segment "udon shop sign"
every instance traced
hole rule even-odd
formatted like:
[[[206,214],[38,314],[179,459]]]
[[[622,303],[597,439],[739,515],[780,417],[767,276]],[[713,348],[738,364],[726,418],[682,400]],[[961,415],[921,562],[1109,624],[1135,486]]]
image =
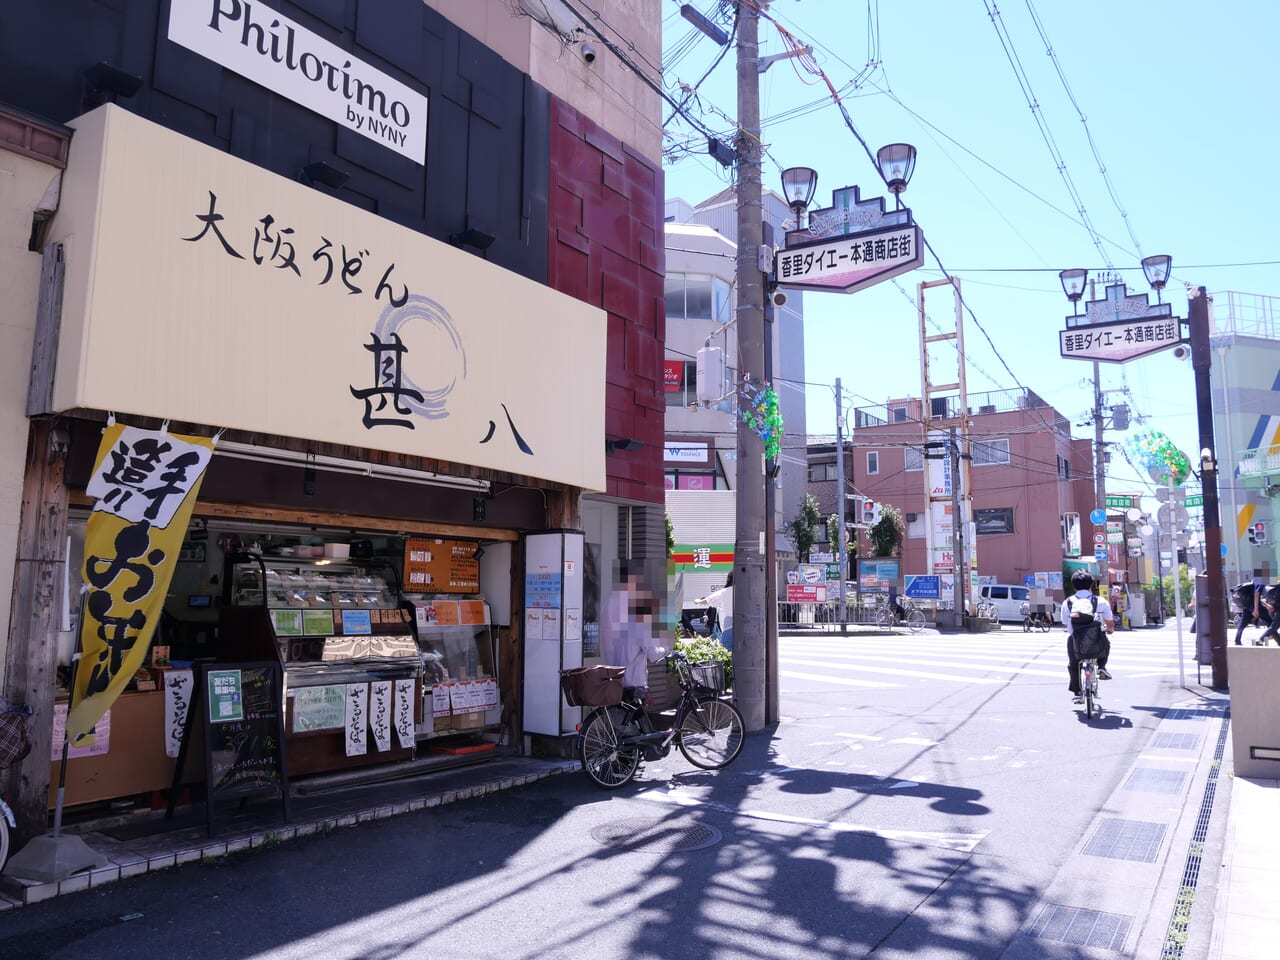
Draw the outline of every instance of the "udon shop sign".
[[[265,5],[244,0],[171,0],[168,39],[278,94],[391,149],[421,165],[425,163],[427,99],[404,84]]]
[[[173,133],[110,105],[79,119],[63,203],[52,229],[70,245],[53,406],[103,409],[413,455],[508,471],[596,490],[603,489],[605,315],[600,310],[450,246]],[[120,375],[139,368],[145,357],[147,376]]]

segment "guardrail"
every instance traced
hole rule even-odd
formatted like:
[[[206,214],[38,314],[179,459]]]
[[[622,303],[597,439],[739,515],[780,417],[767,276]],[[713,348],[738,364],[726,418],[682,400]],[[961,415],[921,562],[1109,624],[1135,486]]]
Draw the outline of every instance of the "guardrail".
[[[839,615],[839,603],[836,599],[820,602],[800,602],[778,601],[778,625],[789,629],[843,624],[852,625],[873,625],[877,622],[878,604],[864,597],[860,603],[851,598],[846,601],[845,617],[843,622]],[[913,605],[924,612],[927,624],[935,622],[939,611],[951,609],[933,600],[912,600]]]

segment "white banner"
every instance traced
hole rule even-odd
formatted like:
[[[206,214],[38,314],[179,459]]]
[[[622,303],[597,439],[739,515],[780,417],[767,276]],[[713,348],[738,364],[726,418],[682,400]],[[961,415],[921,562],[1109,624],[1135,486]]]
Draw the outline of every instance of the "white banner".
[[[346,684],[345,713],[345,751],[347,756],[359,756],[367,753],[368,705],[368,684],[364,683]]]
[[[370,724],[376,749],[381,752],[391,749],[392,703],[392,681],[377,681],[370,684]]]
[[[96,500],[93,510],[113,514],[133,525],[147,520],[153,528],[163,529],[167,527],[192,486],[202,477],[213,453],[209,446],[189,443],[164,430],[156,431],[124,426],[114,446],[105,454],[87,483],[85,493]]]
[[[427,98],[273,9],[243,0],[172,0],[167,38],[276,93],[397,152],[420,165],[425,165]]]
[[[194,672],[190,669],[167,670],[164,675],[164,687],[165,747],[166,755],[171,758],[178,757],[190,707],[194,684]]]
[[[399,679],[395,681],[394,724],[400,748],[413,748],[415,744],[414,713],[414,700],[415,680],[411,679]]]

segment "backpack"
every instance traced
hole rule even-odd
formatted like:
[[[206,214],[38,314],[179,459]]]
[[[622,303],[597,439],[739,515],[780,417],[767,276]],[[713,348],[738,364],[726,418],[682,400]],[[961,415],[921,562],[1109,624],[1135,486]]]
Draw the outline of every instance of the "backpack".
[[[1095,617],[1095,605],[1092,598],[1078,598],[1072,597],[1067,600],[1071,626],[1071,644],[1077,660],[1097,658],[1102,652],[1104,635],[1102,623]]]

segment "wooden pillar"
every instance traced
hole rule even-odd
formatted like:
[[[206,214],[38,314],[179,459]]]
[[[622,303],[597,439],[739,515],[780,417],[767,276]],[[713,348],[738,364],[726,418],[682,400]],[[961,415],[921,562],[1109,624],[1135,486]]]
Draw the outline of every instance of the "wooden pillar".
[[[26,704],[34,710],[31,725],[33,749],[23,762],[0,773],[17,823],[16,847],[45,832],[47,826],[57,646],[64,576],[68,497],[64,481],[65,443],[51,444],[53,429],[50,420],[32,420],[29,432],[4,680],[4,696],[12,703]]]

